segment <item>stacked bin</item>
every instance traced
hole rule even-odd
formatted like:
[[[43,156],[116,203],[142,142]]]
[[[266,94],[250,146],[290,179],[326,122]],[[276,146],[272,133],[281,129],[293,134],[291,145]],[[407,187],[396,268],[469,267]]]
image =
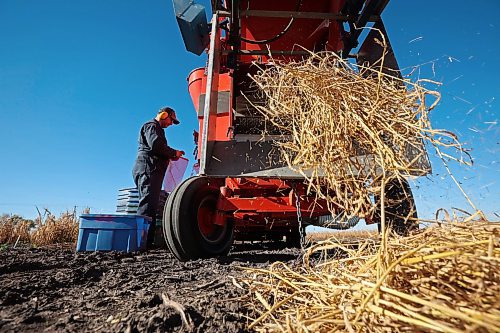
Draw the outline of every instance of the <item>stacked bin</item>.
[[[138,190],[135,188],[126,188],[118,190],[118,196],[116,212],[122,214],[131,214],[136,215],[138,209],[140,196]],[[160,193],[160,195],[155,223],[157,227],[155,236],[156,244],[160,246],[165,245],[162,230],[163,211],[164,207],[168,194],[168,193],[162,190]]]

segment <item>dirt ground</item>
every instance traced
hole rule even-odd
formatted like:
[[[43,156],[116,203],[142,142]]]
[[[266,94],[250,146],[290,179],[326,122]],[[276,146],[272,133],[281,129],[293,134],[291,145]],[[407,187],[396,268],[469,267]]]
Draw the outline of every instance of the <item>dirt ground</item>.
[[[292,262],[297,259],[300,250],[261,244],[237,245],[227,257],[180,263],[166,250],[155,250],[145,253],[134,254],[116,253],[76,253],[71,249],[4,249],[0,251],[0,332],[51,331],[105,332],[114,331],[139,332],[245,332],[247,323],[245,305],[239,298],[246,292],[232,283],[232,277],[242,276],[242,271],[238,266],[265,267],[274,261]],[[176,310],[177,303],[184,307],[190,327],[183,325],[180,311]]]

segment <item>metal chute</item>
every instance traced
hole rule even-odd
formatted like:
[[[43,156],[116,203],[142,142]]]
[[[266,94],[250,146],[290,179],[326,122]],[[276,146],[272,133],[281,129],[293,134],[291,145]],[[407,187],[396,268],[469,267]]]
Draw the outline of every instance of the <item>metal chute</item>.
[[[187,50],[188,51],[193,53],[199,55],[205,50],[209,42],[209,30],[207,22],[205,7],[199,4],[195,4],[193,0],[173,0],[174,10],[181,34]]]

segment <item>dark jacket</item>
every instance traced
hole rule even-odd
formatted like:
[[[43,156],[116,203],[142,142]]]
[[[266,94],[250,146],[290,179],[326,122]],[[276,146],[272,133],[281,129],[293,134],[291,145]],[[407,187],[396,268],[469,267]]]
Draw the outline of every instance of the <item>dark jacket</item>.
[[[155,234],[155,221],[157,216],[160,196],[162,185],[167,167],[170,159],[176,156],[176,151],[168,146],[163,128],[160,126],[159,122],[154,119],[145,123],[140,130],[138,154],[132,172],[133,178],[140,195],[139,206],[137,212],[138,215],[142,215],[149,216],[152,220],[148,234],[148,243],[152,242]],[[159,209],[163,210],[163,206]]]
[[[169,159],[176,157],[176,150],[168,146],[163,128],[161,127],[159,122],[154,118],[143,125],[140,131],[139,138],[139,142],[138,155],[145,155],[154,159],[158,159],[163,160],[164,163],[167,164]]]

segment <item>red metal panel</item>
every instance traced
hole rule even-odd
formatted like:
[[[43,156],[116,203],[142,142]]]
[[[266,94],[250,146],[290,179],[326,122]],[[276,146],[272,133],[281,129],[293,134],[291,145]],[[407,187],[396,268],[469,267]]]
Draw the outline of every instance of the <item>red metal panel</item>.
[[[283,214],[292,213],[286,215],[291,216],[296,215],[296,207],[293,201],[290,201],[288,197],[272,197],[274,196],[246,198],[232,197],[228,198],[220,196],[217,206],[217,209],[224,212],[245,215],[257,213],[258,214],[266,213],[273,214],[279,213],[279,215],[284,216]],[[315,216],[324,215],[328,213],[328,210],[324,211],[318,206],[318,202],[314,198],[306,197],[301,200],[301,211],[304,216],[310,216],[313,212]]]
[[[283,180],[278,179],[274,179],[254,178],[243,177],[241,178],[226,178],[226,186],[232,190],[233,192],[237,192],[239,190],[268,190],[270,189],[275,190],[279,190],[290,189],[290,186]]]
[[[252,44],[242,41],[241,50],[259,50],[266,51],[269,44],[270,50],[301,50],[300,45],[307,50],[321,49],[325,48],[332,51],[338,51],[342,49],[341,32],[343,29],[341,25],[335,21],[329,20],[296,18],[289,29],[282,37],[268,44]],[[243,38],[253,40],[264,40],[272,38],[284,30],[290,21],[290,18],[281,18],[246,16],[241,16],[241,34]],[[290,11],[295,11],[298,1],[241,0],[240,9],[245,10]],[[338,13],[344,5],[345,0],[302,0],[302,4],[298,11],[305,12]],[[254,60],[266,61],[267,56],[240,56],[240,62],[250,62]],[[280,57],[279,58],[291,59],[299,57]]]
[[[335,21],[330,21],[329,24],[328,37],[328,41],[325,48],[329,51],[333,51],[335,52],[340,51],[343,47],[342,36],[341,31],[343,31],[343,27],[339,22]],[[330,12],[335,13],[339,13],[345,3],[345,0],[330,0]]]

